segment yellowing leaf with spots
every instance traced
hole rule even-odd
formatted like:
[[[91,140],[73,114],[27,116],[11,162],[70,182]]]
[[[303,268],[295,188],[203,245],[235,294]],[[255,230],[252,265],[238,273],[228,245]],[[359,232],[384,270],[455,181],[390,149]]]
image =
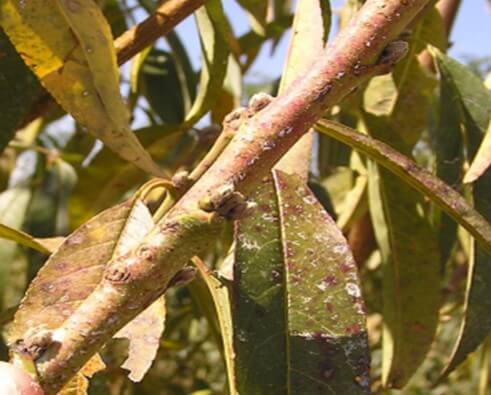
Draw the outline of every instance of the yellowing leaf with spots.
[[[124,246],[128,249],[135,246],[145,235],[153,221],[147,207],[139,200],[132,199],[105,211],[96,216],[73,232],[51,256],[39,272],[27,290],[26,295],[15,315],[14,321],[9,329],[8,340],[10,344],[23,337],[28,329],[42,326],[47,329],[56,329],[76,309],[98,284],[102,278],[105,265]]]
[[[103,361],[99,354],[95,354],[84,366],[63,388],[57,395],[86,395],[89,385],[89,379],[96,373],[106,368],[106,366]]]
[[[100,9],[93,0],[31,0],[27,1],[5,0],[0,3],[0,23],[26,64],[30,67],[45,87],[66,111],[115,152],[147,172],[161,176],[161,171],[129,128],[129,115],[119,90],[119,74],[110,29]]]

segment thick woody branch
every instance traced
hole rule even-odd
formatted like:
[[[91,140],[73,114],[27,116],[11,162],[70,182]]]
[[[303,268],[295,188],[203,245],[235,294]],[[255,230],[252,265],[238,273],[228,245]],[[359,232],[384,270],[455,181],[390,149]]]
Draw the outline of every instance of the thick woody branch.
[[[116,51],[119,66],[125,63],[145,48],[152,44],[159,38],[169,33],[183,20],[190,15],[206,2],[206,0],[168,0],[163,2],[152,15],[140,23],[134,26],[115,39],[114,44]],[[20,127],[22,127],[38,117],[56,107],[56,103],[49,93],[44,91],[43,95],[34,103],[31,111],[23,121]]]
[[[59,329],[53,335],[54,342],[38,364],[42,385],[48,394],[56,393],[67,380],[107,341],[122,327],[165,291],[170,279],[195,255],[203,251],[213,240],[216,230],[224,220],[218,213],[207,213],[201,210],[203,199],[217,200],[217,191],[233,189],[247,195],[294,143],[300,139],[323,113],[371,76],[385,72],[399,59],[401,46],[390,44],[430,0],[368,0],[349,26],[343,30],[304,77],[298,80],[283,94],[275,99],[255,116],[245,121],[237,134],[212,166],[164,217],[136,250],[110,263],[104,281]]]

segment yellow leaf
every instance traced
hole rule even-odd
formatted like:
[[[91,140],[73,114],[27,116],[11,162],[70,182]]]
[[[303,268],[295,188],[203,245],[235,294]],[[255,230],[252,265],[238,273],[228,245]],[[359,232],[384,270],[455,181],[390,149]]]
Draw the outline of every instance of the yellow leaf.
[[[62,107],[93,134],[124,159],[133,163],[145,171],[159,176],[163,174],[129,128],[129,115],[119,91],[119,73],[110,28],[100,9],[93,0],[58,0],[52,1],[47,5],[45,1],[39,0],[20,1],[14,0],[5,0],[0,3],[0,23],[21,56]]]
[[[490,123],[479,148],[477,153],[474,158],[471,165],[464,178],[464,183],[470,183],[475,181],[488,169],[491,164],[491,123]]]
[[[88,378],[90,378],[96,373],[106,368],[106,366],[103,361],[99,354],[95,354],[84,366],[63,388],[57,395],[87,395],[87,393],[89,382]]]

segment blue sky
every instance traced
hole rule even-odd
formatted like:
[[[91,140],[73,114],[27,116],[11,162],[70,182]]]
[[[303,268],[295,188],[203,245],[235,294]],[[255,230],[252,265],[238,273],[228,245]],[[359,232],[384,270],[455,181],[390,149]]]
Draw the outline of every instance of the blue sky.
[[[462,0],[462,4],[451,38],[453,45],[449,52],[452,56],[462,60],[469,57],[486,56],[491,56],[491,9],[487,4],[487,0]],[[271,57],[269,45],[265,47],[251,69],[251,75],[275,77],[281,73],[283,62],[286,54],[289,36],[282,40],[275,54]],[[193,63],[198,67],[199,61],[199,44],[192,18],[188,18],[179,26],[178,30],[190,50]],[[235,1],[224,0],[225,7],[236,34],[244,33],[248,28],[247,21],[242,11]],[[331,0],[332,8],[338,7],[343,4],[344,0]]]

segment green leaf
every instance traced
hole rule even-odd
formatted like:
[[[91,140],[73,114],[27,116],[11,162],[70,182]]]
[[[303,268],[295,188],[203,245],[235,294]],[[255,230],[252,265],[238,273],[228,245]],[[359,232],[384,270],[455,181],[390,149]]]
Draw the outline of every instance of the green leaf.
[[[369,393],[368,354],[363,307],[354,261],[342,234],[314,196],[298,177],[275,171],[275,191],[278,195],[278,203],[271,200],[258,206],[257,213],[254,217],[239,223],[233,288],[234,342],[236,353],[238,392],[261,394],[301,393],[306,394],[331,393],[356,394]],[[269,180],[261,185],[256,195],[262,195],[261,189],[270,188]],[[281,226],[280,232],[274,225],[279,222]]]
[[[464,315],[458,339],[455,345],[450,359],[443,373],[443,377],[449,373],[465,360],[468,354],[476,349],[479,344],[483,342],[491,329],[491,319],[489,313],[491,306],[491,251],[485,252],[473,240],[471,244],[471,258],[469,264],[464,311]],[[484,86],[481,80],[467,68],[433,48],[432,53],[436,60],[443,84],[447,85],[460,106],[461,122],[463,123],[467,145],[468,156],[471,160],[476,153],[486,132],[489,123],[491,103],[491,94]],[[473,193],[474,207],[491,223],[491,173],[488,169],[473,185]]]
[[[385,385],[400,388],[410,379],[422,362],[430,348],[437,327],[440,298],[440,263],[439,250],[436,235],[424,213],[425,208],[423,198],[397,177],[383,169],[378,169],[374,162],[369,162],[368,173],[369,207],[376,238],[382,257],[383,289],[383,316],[384,320],[383,343],[382,380]],[[365,115],[365,123],[370,134],[399,147],[406,153],[410,152],[397,130],[390,127],[385,118]]]
[[[42,1],[36,0],[23,3],[13,0],[6,0],[0,4],[0,21],[3,28],[26,63],[63,108],[120,156],[154,175],[161,175],[161,171],[141,145],[129,128],[129,115],[119,91],[119,75],[111,31],[100,9],[93,0],[82,2],[56,0],[55,4],[49,7]]]
[[[461,186],[464,145],[461,130],[461,111],[458,99],[454,95],[452,88],[446,83],[442,82],[440,85],[440,90],[436,109],[435,120],[430,126],[429,131],[432,139],[432,143],[436,156],[436,175],[446,183],[460,191]],[[442,268],[447,261],[454,246],[457,236],[457,224],[446,215],[442,214],[440,210],[435,210],[435,228],[439,229],[439,240]]]
[[[275,196],[273,181],[269,178],[257,187],[250,197],[251,201],[259,202],[254,214],[238,223],[235,238],[236,242],[235,253],[233,291],[231,295],[233,306],[232,312],[234,328],[234,342],[237,384],[239,393],[268,394],[284,394],[288,379],[286,343],[285,291],[282,279],[284,268],[279,221],[278,206]]]
[[[197,96],[190,111],[186,115],[185,124],[191,126],[212,108],[214,103],[217,99],[226,74],[229,52],[229,48],[225,39],[222,33],[225,27],[228,23],[224,12],[220,0],[211,0],[206,2],[205,6],[197,10],[195,14],[200,35],[200,40],[202,52],[202,66],[198,91]]]
[[[246,11],[249,17],[252,29],[260,35],[264,35],[265,31],[266,19],[268,8],[268,1],[260,0],[237,0],[238,2]]]
[[[298,344],[293,334],[288,333],[288,307],[287,284],[283,281],[285,268],[277,199],[277,192],[271,179],[263,182],[250,198],[258,204],[258,215],[241,221],[236,230],[235,269],[233,300],[234,342],[236,353],[236,374],[239,393],[270,394],[283,394],[298,384],[288,352],[290,341]],[[290,50],[282,82],[282,90],[310,66],[311,62],[323,48],[326,34],[324,21],[329,19],[329,13],[324,14],[319,1],[303,0],[298,3],[295,19],[296,32],[290,44]],[[311,138],[307,136],[296,150],[295,157],[290,157],[282,166],[300,164],[300,168],[292,166],[289,170],[307,176]],[[320,373],[309,365],[313,377],[317,378]],[[328,377],[321,375],[320,381],[322,389]],[[321,364],[330,376],[330,366]],[[300,393],[310,394],[310,389],[306,387]],[[339,370],[343,369],[341,361],[335,361],[334,365],[339,362]],[[298,335],[298,341],[305,341]],[[307,41],[312,44],[305,47]],[[311,344],[315,347],[315,340]]]
[[[0,239],[0,309],[13,306],[18,302],[23,293],[26,282],[26,278],[25,274],[27,265],[26,259],[23,253],[13,241]],[[13,188],[5,191],[0,194],[0,223],[9,228],[19,230],[24,223],[28,206],[30,202],[31,196],[30,190],[23,188]]]
[[[43,245],[42,239],[37,239],[22,231],[10,227],[0,222],[0,238],[10,240],[27,247],[32,248],[36,250],[45,254],[49,254],[51,252],[50,248]]]
[[[198,268],[199,274],[198,278],[190,286],[192,290],[194,288],[201,297],[199,301],[200,304],[207,304],[201,308],[208,313],[210,320],[218,322],[219,329],[217,332],[220,336],[223,347],[223,355],[226,367],[229,395],[237,394],[235,374],[235,363],[233,345],[233,326],[232,321],[229,288],[215,277],[206,266],[199,258],[195,257],[193,260],[194,265]]]
[[[289,176],[279,171],[274,171],[274,178],[280,211],[281,234],[284,257],[284,280],[287,303],[287,328],[289,339],[287,347],[290,376],[290,393],[314,394],[322,392],[353,394],[369,393],[369,354],[365,325],[365,313],[356,266],[348,245],[341,232],[327,213],[298,176]]]
[[[3,30],[0,29],[0,107],[2,110],[0,113],[0,124],[2,128],[0,135],[0,154],[14,136],[16,130],[30,109],[33,99],[40,91],[40,85],[36,78],[22,60],[8,39]]]
[[[184,110],[183,91],[186,87],[181,86],[172,54],[162,50],[153,48],[146,56],[141,68],[140,78],[143,92],[152,108],[164,123],[178,124],[184,120]]]
[[[172,50],[176,67],[177,74],[180,82],[183,98],[185,113],[188,113],[196,96],[196,91],[197,77],[192,67],[192,65],[185,47],[182,41],[176,32],[174,31],[166,35],[165,39]]]
[[[433,9],[415,28],[411,36],[410,50],[405,59],[396,66],[393,73],[373,78],[369,83],[364,95],[364,106],[366,111],[374,115],[387,117],[387,121],[392,128],[396,130],[403,142],[409,147],[413,147],[419,139],[426,125],[432,97],[436,82],[435,78],[420,66],[417,55],[422,50],[427,42],[435,42],[435,38],[443,34],[442,21],[437,10]]]
[[[477,211],[457,192],[423,168],[418,166],[415,162],[386,144],[338,123],[321,119],[316,125],[316,129],[352,147],[387,169],[403,181],[429,198],[457,222],[467,230],[480,242],[482,247],[491,253],[491,224]]]
[[[229,56],[227,71],[223,86],[215,104],[211,112],[212,121],[216,124],[221,124],[226,115],[233,111],[236,108],[240,106],[242,94],[242,72],[239,64],[231,54]]]

